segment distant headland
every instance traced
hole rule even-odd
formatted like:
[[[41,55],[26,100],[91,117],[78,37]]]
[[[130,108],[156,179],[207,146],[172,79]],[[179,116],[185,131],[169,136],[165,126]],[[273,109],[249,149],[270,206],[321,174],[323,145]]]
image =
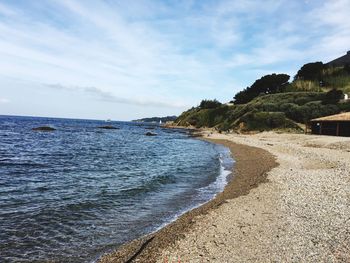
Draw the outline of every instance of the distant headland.
[[[173,121],[178,117],[176,116],[168,116],[164,117],[155,117],[145,118],[133,120],[131,121],[136,122],[150,122],[157,123],[161,122],[164,123],[169,121]]]

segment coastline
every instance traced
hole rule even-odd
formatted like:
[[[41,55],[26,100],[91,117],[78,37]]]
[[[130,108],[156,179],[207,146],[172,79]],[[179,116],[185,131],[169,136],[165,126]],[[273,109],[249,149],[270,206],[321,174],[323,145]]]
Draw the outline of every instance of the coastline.
[[[185,213],[171,223],[154,233],[147,235],[123,245],[113,252],[104,255],[96,261],[101,263],[114,262],[155,262],[159,260],[163,261],[162,254],[163,250],[173,245],[184,237],[186,232],[195,224],[198,218],[209,213],[211,211],[216,209],[229,200],[244,195],[248,194],[250,190],[256,187],[260,184],[266,182],[267,172],[278,165],[273,155],[267,151],[259,148],[237,143],[223,139],[213,139],[206,137],[203,139],[213,143],[221,144],[229,148],[233,157],[236,161],[232,172],[233,176],[229,181],[222,192],[217,194],[213,199],[206,203]]]

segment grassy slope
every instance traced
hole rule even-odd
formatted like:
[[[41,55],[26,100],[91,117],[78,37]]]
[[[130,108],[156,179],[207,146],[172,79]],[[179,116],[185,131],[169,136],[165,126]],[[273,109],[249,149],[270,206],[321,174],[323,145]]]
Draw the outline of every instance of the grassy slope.
[[[350,103],[333,105],[323,105],[321,102],[325,93],[321,92],[289,92],[287,93],[282,93],[260,96],[246,104],[230,106],[223,105],[214,109],[209,109],[193,108],[181,114],[175,122],[179,125],[184,126],[192,125],[198,127],[216,127],[221,130],[226,130],[230,129],[246,131],[255,130],[261,131],[275,129],[287,129],[300,130],[298,123],[304,123],[311,119],[337,113],[341,111],[350,111]]]
[[[328,68],[323,70],[321,74],[322,75],[323,85],[321,88],[318,81],[313,81],[295,80],[290,86],[292,90],[297,91],[311,91],[318,92],[323,91],[325,92],[333,88],[341,90],[345,93],[350,94],[350,73],[343,68],[345,67],[338,67],[334,68]]]

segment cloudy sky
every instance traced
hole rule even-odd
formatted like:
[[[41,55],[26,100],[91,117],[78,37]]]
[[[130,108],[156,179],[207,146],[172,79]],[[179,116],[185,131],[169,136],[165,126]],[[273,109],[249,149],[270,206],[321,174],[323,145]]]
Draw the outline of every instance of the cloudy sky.
[[[237,91],[251,84],[263,75],[275,72],[294,75],[299,67],[307,62],[320,61],[326,62],[342,55],[350,48],[350,0],[263,0],[199,1],[103,0],[0,0],[0,114],[21,115],[129,120],[134,118],[154,116],[177,115],[187,108],[198,104],[202,98],[229,101]]]

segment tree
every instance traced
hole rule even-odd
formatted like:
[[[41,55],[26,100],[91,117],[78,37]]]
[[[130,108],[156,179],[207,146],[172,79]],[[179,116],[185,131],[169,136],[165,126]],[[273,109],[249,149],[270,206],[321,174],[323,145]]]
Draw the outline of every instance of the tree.
[[[248,87],[242,91],[238,92],[234,97],[234,100],[236,104],[242,104],[246,103],[250,101],[261,94],[272,94],[274,93],[283,92],[287,86],[290,76],[286,74],[277,74],[273,74],[264,76],[258,80],[255,81],[252,86]]]
[[[302,68],[298,71],[296,77],[295,75],[295,79],[308,80],[312,81],[316,80],[321,81],[322,79],[322,74],[323,68],[324,70],[326,66],[321,62],[312,62],[314,63],[309,63],[302,66]]]
[[[202,109],[211,109],[216,108],[222,105],[220,102],[215,99],[213,100],[202,100],[199,106]]]
[[[234,96],[234,100],[233,100],[235,104],[242,104],[246,103],[250,101],[259,94],[254,94],[254,93],[249,91],[249,87],[248,87],[243,90],[235,94],[237,95]]]
[[[333,89],[329,91],[325,94],[324,100],[323,98],[322,103],[323,104],[337,104],[343,96],[343,92],[341,90]]]

